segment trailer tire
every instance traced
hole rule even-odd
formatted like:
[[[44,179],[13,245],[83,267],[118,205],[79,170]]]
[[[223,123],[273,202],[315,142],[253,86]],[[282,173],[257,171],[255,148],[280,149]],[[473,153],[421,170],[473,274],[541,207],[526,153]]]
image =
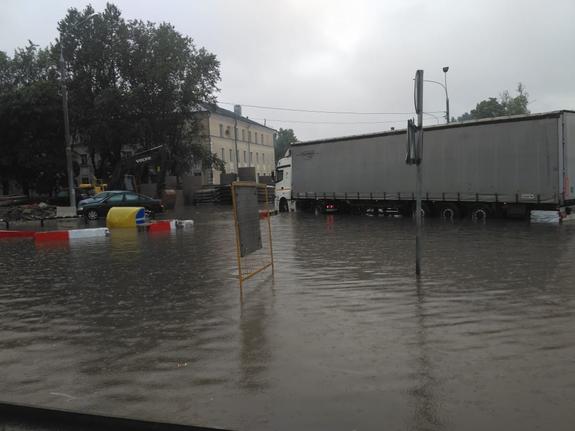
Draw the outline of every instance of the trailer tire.
[[[489,216],[491,215],[491,211],[489,207],[484,205],[478,205],[473,207],[470,213],[471,215],[472,220],[479,221],[486,221]]]
[[[451,204],[445,204],[439,207],[439,214],[442,219],[454,220],[455,219],[460,217],[461,215],[461,211],[457,205]]]
[[[422,218],[428,218],[432,216],[432,214],[431,207],[427,204],[422,202],[421,207]],[[414,203],[411,207],[410,212],[411,210],[411,215],[414,219],[415,218],[416,214],[416,204]]]

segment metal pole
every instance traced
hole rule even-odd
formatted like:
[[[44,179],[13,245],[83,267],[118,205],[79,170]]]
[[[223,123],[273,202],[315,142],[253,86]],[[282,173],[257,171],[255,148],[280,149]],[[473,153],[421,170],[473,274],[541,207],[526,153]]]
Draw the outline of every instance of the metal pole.
[[[239,179],[239,155],[237,143],[238,139],[238,135],[237,118],[238,117],[237,113],[235,113],[234,120],[234,138],[235,156],[235,160],[236,174],[238,177],[238,181]]]
[[[449,100],[447,86],[447,72],[449,68],[448,67],[444,67],[443,69],[444,73],[444,83],[445,83],[444,87],[446,95],[446,119],[447,123],[450,123],[449,103]]]
[[[418,70],[416,76],[416,109],[418,117],[418,128],[416,152],[416,275],[420,277],[421,271],[421,235],[422,213],[422,204],[421,200],[422,190],[422,168],[421,164],[423,155],[423,77],[424,73],[423,70]]]
[[[65,61],[63,53],[63,39],[64,33],[60,33],[60,69],[62,93],[62,98],[64,121],[66,152],[66,162],[68,181],[68,186],[70,203],[70,207],[76,208],[76,197],[73,171],[72,148],[69,123],[68,103],[67,90],[65,79],[66,68],[65,65]],[[72,28],[75,28],[98,15],[95,13],[85,18],[81,21],[75,24]]]
[[[247,149],[248,155],[247,153],[248,161],[248,167],[251,167],[251,146],[250,148],[251,142],[251,138],[250,127],[248,124],[248,144]]]
[[[66,163],[68,179],[68,186],[70,203],[70,207],[76,208],[76,198],[73,174],[72,148],[71,141],[69,122],[68,106],[67,89],[65,81],[65,62],[63,54],[63,40],[62,36],[60,42],[61,47],[60,52],[60,68],[61,76],[62,98],[64,121],[66,152]]]

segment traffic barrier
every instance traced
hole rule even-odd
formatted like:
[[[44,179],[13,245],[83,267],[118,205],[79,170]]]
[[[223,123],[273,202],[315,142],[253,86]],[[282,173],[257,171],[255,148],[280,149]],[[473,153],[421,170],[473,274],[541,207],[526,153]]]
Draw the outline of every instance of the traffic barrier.
[[[175,220],[176,229],[177,228],[184,229],[193,227],[194,223],[194,221],[190,219],[191,220]]]
[[[118,228],[134,228],[145,223],[145,208],[141,207],[112,207],[107,214],[106,223],[107,227],[111,229]]]
[[[4,230],[0,230],[0,239],[9,238],[33,238],[35,233],[34,231],[16,231]]]
[[[164,220],[160,221],[156,221],[152,223],[148,226],[148,232],[152,233],[157,232],[169,232],[176,229],[176,220]]]
[[[88,229],[63,230],[57,231],[35,232],[34,237],[35,241],[67,241],[86,238],[104,237],[109,234],[108,228],[92,228]]]

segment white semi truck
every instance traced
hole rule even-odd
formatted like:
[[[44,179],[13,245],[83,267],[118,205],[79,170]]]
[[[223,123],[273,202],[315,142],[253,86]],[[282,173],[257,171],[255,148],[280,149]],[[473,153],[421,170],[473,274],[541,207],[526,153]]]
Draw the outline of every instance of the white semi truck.
[[[423,210],[426,216],[437,216],[455,217],[467,215],[478,217],[502,216],[521,217],[527,216],[531,210],[559,211],[562,216],[570,214],[575,207],[575,111],[564,111],[495,118],[425,127],[423,153]],[[295,143],[277,165],[275,204],[277,210],[313,209],[324,212],[338,211],[412,214],[415,207],[415,168],[405,164],[407,137],[404,129],[379,133]]]

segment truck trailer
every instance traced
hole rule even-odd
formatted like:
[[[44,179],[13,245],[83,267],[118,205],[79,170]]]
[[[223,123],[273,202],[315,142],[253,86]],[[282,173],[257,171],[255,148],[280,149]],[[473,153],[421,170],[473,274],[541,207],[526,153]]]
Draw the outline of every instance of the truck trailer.
[[[467,216],[482,218],[493,216],[526,217],[533,210],[559,211],[562,216],[570,215],[575,204],[575,111],[564,110],[545,113],[493,118],[424,127],[422,168],[423,172],[422,212],[426,216],[458,217]],[[341,211],[412,215],[415,208],[415,167],[405,164],[407,145],[406,129],[294,143],[284,157],[278,161],[276,173],[276,209],[280,211],[292,211],[298,208],[324,212]]]

